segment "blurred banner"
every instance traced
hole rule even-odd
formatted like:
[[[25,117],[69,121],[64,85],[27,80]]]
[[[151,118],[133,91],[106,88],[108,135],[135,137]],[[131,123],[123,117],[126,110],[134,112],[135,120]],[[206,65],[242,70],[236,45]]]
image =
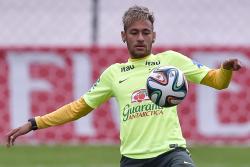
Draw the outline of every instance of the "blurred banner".
[[[30,48],[0,48],[0,141],[10,129],[18,126],[25,122],[31,117],[46,114],[79,97],[85,93],[97,79],[102,72],[110,65],[117,62],[126,62],[128,57],[127,48],[113,47],[106,47],[98,48],[94,47],[86,48],[44,48],[34,47]],[[239,58],[245,66],[240,72],[234,74],[233,79],[228,89],[220,91],[204,86],[198,86],[190,83],[189,95],[179,107],[179,114],[184,136],[192,143],[218,143],[243,144],[250,143],[250,54],[250,48],[232,47],[179,47],[175,48],[171,47],[172,50],[178,51],[200,63],[206,65],[211,68],[218,68],[223,60],[230,58]],[[114,99],[112,99],[85,117],[71,123],[56,127],[36,131],[20,138],[17,142],[26,143],[99,143],[119,143],[119,114],[117,105]],[[155,53],[167,50],[170,48],[164,47],[155,49]]]

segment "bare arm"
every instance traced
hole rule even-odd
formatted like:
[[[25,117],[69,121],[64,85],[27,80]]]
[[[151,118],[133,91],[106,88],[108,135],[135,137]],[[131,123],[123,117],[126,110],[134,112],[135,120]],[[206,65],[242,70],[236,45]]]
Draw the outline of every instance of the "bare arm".
[[[86,115],[93,110],[84,100],[84,99],[81,98],[60,108],[55,111],[40,117],[41,116],[39,116],[35,118],[35,122],[37,125],[38,129],[46,128],[48,127],[60,125],[77,119],[81,117]],[[32,126],[31,122],[26,122],[28,123],[25,123],[21,126],[10,131],[6,136],[6,146],[8,147],[13,146],[15,141],[18,136],[24,135],[28,133],[32,130]]]

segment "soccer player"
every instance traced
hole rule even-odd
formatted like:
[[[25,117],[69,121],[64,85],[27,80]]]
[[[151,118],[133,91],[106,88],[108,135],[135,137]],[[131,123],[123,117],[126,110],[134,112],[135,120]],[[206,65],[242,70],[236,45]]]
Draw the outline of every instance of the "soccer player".
[[[120,167],[195,167],[186,147],[186,142],[183,137],[177,113],[177,107],[162,108],[157,106],[150,101],[147,96],[142,96],[139,100],[135,95],[139,92],[145,95],[145,85],[147,77],[151,70],[155,67],[169,65],[174,66],[182,70],[188,80],[194,83],[206,85],[218,89],[223,89],[227,88],[230,82],[233,71],[238,71],[241,67],[240,62],[236,59],[231,59],[224,61],[219,69],[211,69],[201,64],[198,64],[182,54],[172,51],[168,51],[154,55],[151,52],[153,44],[156,38],[156,34],[154,31],[154,17],[148,8],[140,6],[133,6],[124,13],[123,20],[124,29],[121,33],[122,40],[127,46],[130,56],[126,63],[117,63],[112,65],[105,70],[97,81],[88,92],[78,99],[48,114],[29,119],[28,122],[17,128],[12,130],[7,134],[6,143],[8,147],[13,145],[17,137],[25,134],[33,130],[46,128],[63,124],[80,118],[86,115],[106,101],[111,97],[115,97],[120,107],[120,114],[121,124],[120,135],[121,145],[120,150],[122,157],[120,163]],[[138,114],[143,111],[145,114]]]

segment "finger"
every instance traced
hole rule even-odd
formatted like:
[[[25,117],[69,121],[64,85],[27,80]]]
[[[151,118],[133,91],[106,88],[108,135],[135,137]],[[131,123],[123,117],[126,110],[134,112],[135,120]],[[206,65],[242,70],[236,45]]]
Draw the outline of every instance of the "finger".
[[[10,145],[13,146],[15,141],[17,137],[21,135],[20,131],[17,131],[16,133],[11,136],[10,137]]]
[[[6,134],[6,136],[10,136],[17,132],[19,129],[20,128],[16,128],[10,131],[10,132]]]
[[[8,149],[10,147],[10,143],[7,143],[6,146]]]
[[[236,60],[234,63],[233,68],[235,70],[239,70],[242,66],[240,61]]]
[[[14,144],[15,138],[16,137],[12,136],[10,138],[10,145],[13,146]]]
[[[229,70],[231,70],[235,67],[233,67],[236,59],[227,59],[229,60],[225,60],[223,63],[223,68]]]
[[[233,64],[233,70],[238,70],[239,69],[239,65],[235,64]]]
[[[19,129],[20,128],[15,128],[17,129],[14,129],[7,134],[6,137],[6,142],[7,142],[6,146],[9,147],[10,147],[11,139],[11,135],[12,137],[14,133],[15,134]]]

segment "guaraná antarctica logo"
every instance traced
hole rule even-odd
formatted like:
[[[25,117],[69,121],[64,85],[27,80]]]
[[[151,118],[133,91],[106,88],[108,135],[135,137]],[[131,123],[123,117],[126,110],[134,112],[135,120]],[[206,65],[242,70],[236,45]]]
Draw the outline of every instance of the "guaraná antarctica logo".
[[[143,117],[151,116],[155,115],[155,116],[159,115],[163,115],[163,107],[158,106],[155,104],[151,102],[149,103],[141,103],[144,101],[150,100],[147,94],[147,93],[146,89],[141,89],[132,93],[131,98],[131,104],[126,104],[122,111],[123,113],[123,121],[131,120],[136,118]]]

